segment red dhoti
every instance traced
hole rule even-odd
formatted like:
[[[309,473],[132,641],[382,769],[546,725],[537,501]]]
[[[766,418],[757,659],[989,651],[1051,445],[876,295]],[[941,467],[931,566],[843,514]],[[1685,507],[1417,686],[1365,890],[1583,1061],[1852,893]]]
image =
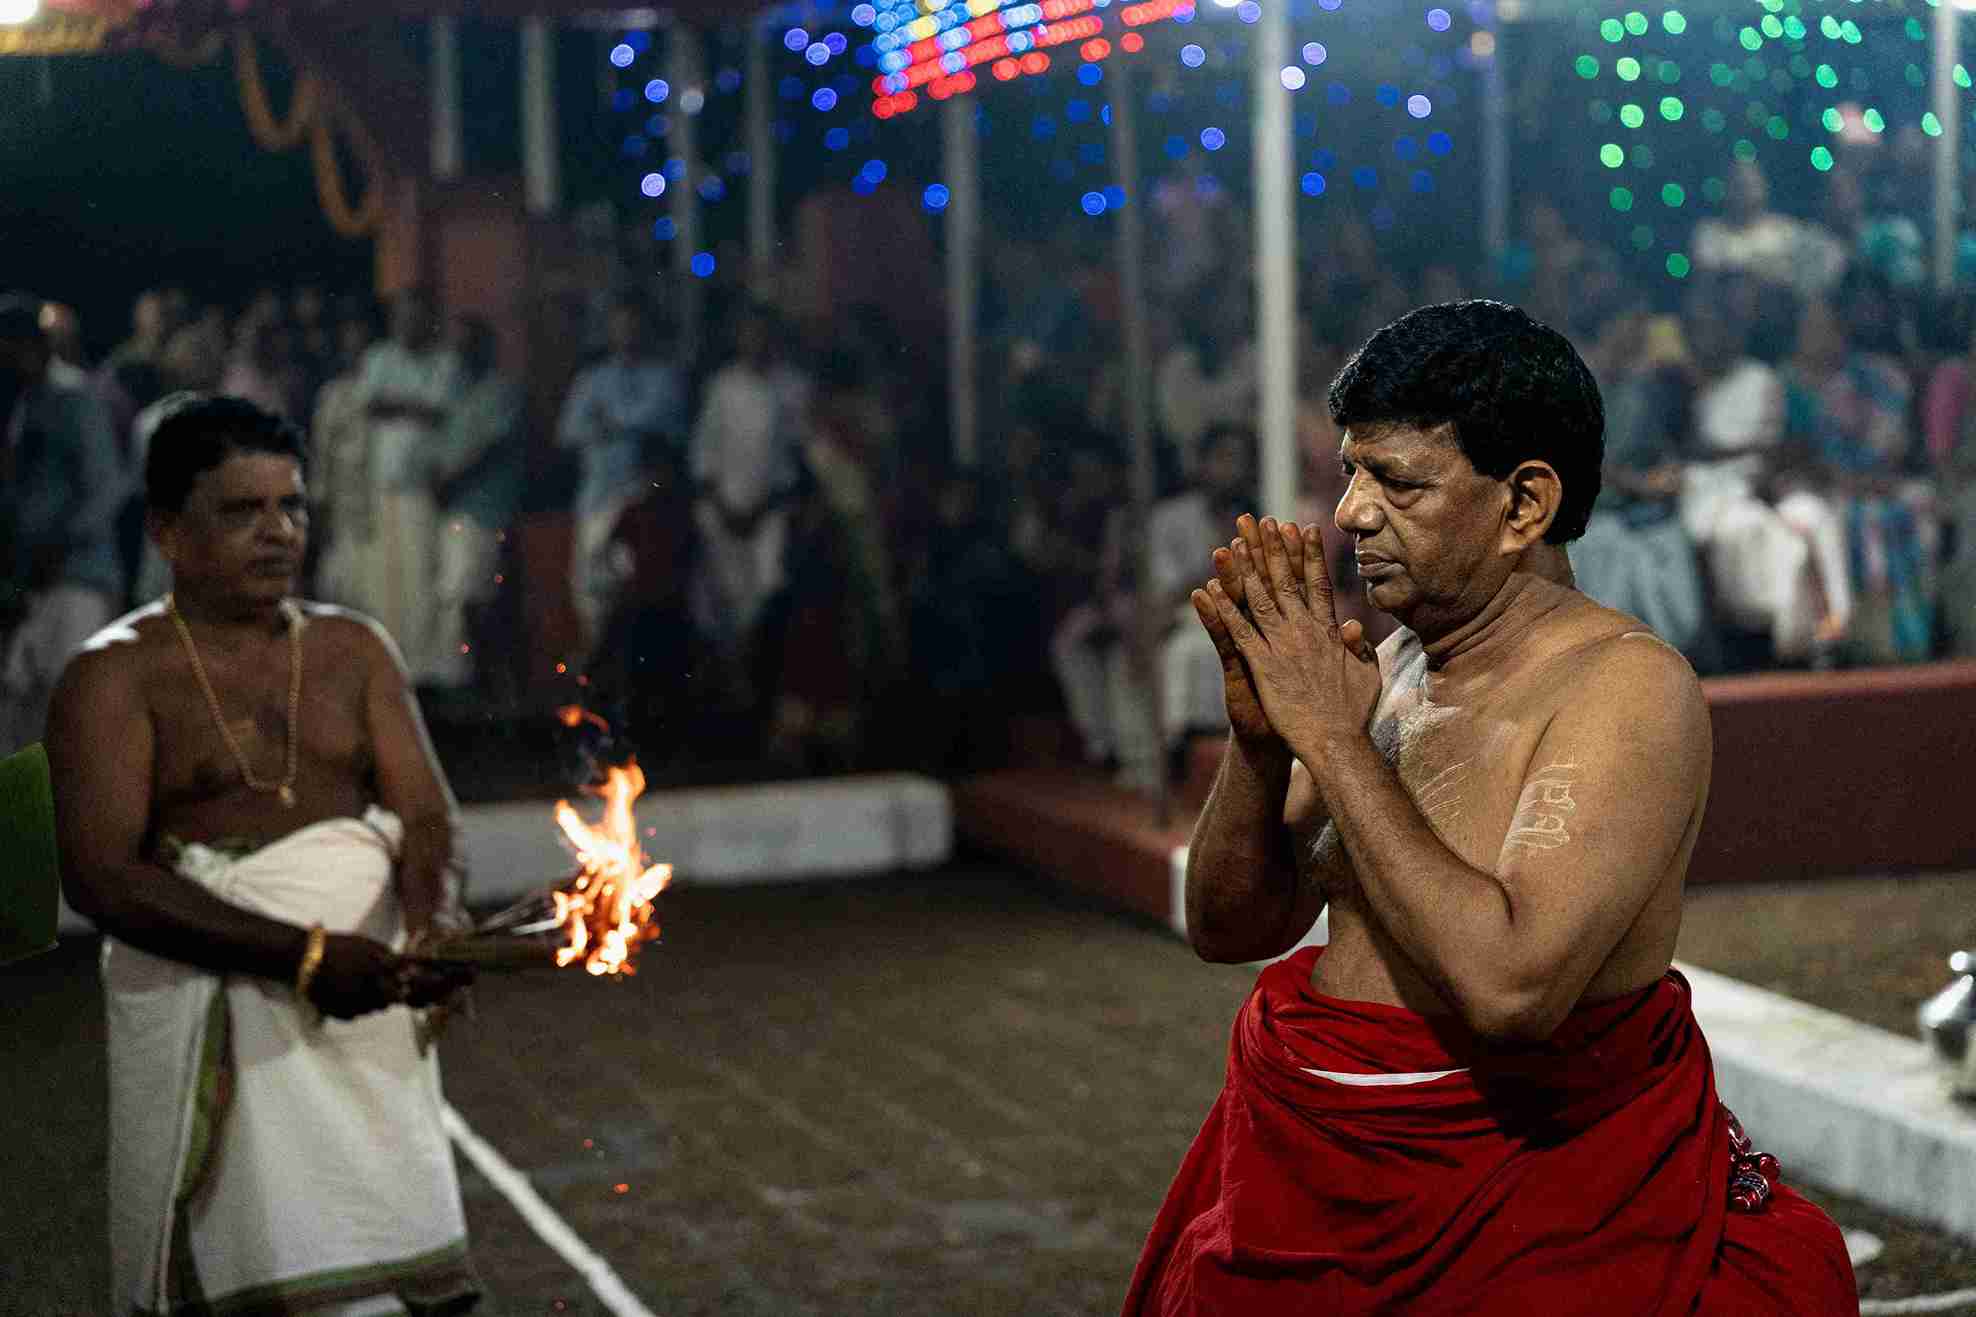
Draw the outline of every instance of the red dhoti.
[[[1577,1010],[1545,1045],[1513,1050],[1481,1049],[1455,1021],[1315,993],[1309,977],[1322,948],[1310,948],[1265,969],[1234,1026],[1225,1087],[1187,1156],[1152,1229],[1124,1307],[1127,1315],[1398,1314],[1530,1317],[1720,1314],[1825,1316],[1858,1313],[1855,1281],[1839,1229],[1811,1203],[1776,1182],[1775,1162],[1763,1159],[1768,1182],[1753,1182],[1756,1162],[1717,1097],[1708,1049],[1690,1008],[1690,987],[1677,971],[1638,993]],[[1732,1176],[1744,1201],[1768,1197],[1757,1211],[1731,1210]]]

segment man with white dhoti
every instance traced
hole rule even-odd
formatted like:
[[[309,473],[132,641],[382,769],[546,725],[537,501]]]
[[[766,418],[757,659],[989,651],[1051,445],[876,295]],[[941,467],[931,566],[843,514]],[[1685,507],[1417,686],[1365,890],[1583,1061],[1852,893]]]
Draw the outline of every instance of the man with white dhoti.
[[[650,493],[646,483],[663,458],[677,455],[685,440],[686,387],[678,366],[657,354],[650,310],[639,298],[625,298],[612,307],[608,322],[609,356],[581,372],[573,383],[558,420],[557,445],[577,452],[580,472],[574,511],[574,542],[571,579],[574,601],[584,624],[587,647],[594,648],[606,628],[622,576],[610,554],[617,522],[627,508]]]
[[[426,935],[459,919],[453,848],[455,809],[390,639],[364,616],[290,597],[307,541],[302,438],[292,427],[241,399],[208,398],[176,407],[154,433],[146,463],[147,528],[172,569],[172,592],[107,625],[68,665],[54,695],[48,734],[65,895],[103,931],[110,1062],[111,1313],[458,1313],[478,1301],[428,1029],[413,1011],[445,1002],[462,976],[414,953]]]
[[[433,584],[438,562],[439,515],[429,481],[433,454],[442,445],[441,430],[462,389],[458,356],[440,342],[434,308],[426,293],[415,289],[402,292],[393,306],[392,338],[367,351],[359,376],[369,434],[370,472],[376,497],[376,515],[360,600],[415,663],[430,650],[429,635],[436,612]]]
[[[744,312],[737,328],[735,357],[710,379],[691,440],[689,469],[699,495],[693,514],[705,568],[696,578],[695,619],[702,632],[727,653],[746,649],[766,601],[783,584],[783,554],[788,539],[789,499],[797,480],[798,456],[808,398],[804,379],[778,360],[770,317],[760,309]]]

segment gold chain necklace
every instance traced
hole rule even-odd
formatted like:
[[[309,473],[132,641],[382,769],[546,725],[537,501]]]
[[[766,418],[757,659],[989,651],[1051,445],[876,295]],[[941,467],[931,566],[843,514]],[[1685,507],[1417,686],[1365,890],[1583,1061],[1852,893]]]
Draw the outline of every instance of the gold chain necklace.
[[[164,599],[166,613],[172,621],[191,660],[193,670],[221,736],[237,763],[247,786],[252,790],[275,793],[282,807],[291,808],[297,803],[294,785],[298,777],[299,707],[302,672],[301,617],[298,610],[287,600],[281,606],[288,623],[291,669],[286,736],[286,763],[284,778],[278,782],[266,782],[256,777],[246,755],[224,719],[218,698],[201,661],[189,628],[176,607],[174,594],[168,592]]]

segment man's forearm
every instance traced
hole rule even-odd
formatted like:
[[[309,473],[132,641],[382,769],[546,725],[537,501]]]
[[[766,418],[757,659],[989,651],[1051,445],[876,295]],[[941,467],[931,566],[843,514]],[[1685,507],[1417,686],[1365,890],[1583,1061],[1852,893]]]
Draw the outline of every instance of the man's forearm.
[[[1297,903],[1299,881],[1284,811],[1293,761],[1287,750],[1276,747],[1256,749],[1230,736],[1217,778],[1190,840],[1185,887],[1187,930],[1190,942],[1204,959],[1226,961],[1259,959],[1281,950],[1285,931]]]
[[[307,942],[307,929],[251,912],[220,899],[200,884],[157,865],[137,863],[105,877],[96,886],[116,893],[79,910],[106,934],[152,954],[220,974],[251,974],[279,981],[292,980]]]
[[[454,910],[463,897],[458,878],[460,866],[460,820],[455,812],[405,820],[403,841],[398,864],[398,887],[407,930],[415,934],[427,928],[435,916]]]
[[[1469,1024],[1488,1026],[1501,1005],[1503,984],[1490,971],[1511,962],[1506,945],[1515,931],[1506,892],[1494,876],[1471,866],[1447,848],[1420,813],[1393,768],[1365,735],[1336,743],[1305,761],[1348,855],[1367,908],[1413,964]]]

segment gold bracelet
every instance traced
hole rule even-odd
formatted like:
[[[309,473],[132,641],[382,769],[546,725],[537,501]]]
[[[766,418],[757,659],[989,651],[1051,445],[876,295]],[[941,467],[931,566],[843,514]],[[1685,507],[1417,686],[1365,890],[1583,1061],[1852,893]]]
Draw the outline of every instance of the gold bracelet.
[[[294,985],[297,996],[305,1001],[309,1001],[309,991],[324,956],[327,933],[320,923],[311,926],[304,951],[300,959]]]

